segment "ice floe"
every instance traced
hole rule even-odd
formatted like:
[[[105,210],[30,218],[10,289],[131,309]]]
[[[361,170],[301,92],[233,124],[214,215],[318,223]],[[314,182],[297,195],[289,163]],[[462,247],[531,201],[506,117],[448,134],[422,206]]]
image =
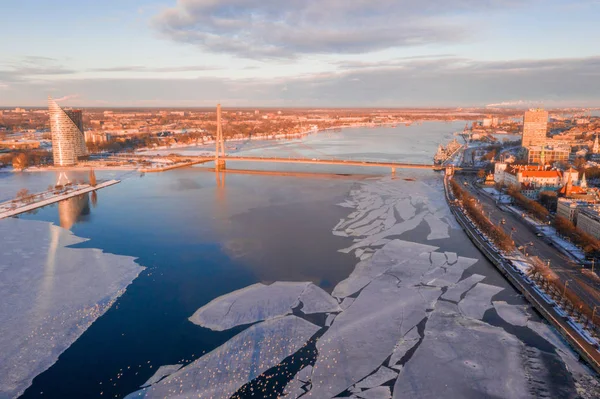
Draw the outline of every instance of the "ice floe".
[[[317,342],[319,355],[313,369],[312,380],[313,386],[306,397],[324,398],[338,395],[351,385],[369,375],[380,366],[393,351],[396,344],[402,336],[426,317],[426,309],[431,306],[430,300],[433,296],[426,298],[414,287],[398,287],[398,280],[391,275],[381,275],[364,288],[351,306],[336,317],[334,323]],[[434,288],[438,296],[442,291]]]
[[[267,370],[275,366],[287,357],[296,352],[318,331],[319,327],[298,317],[292,315],[265,321],[254,325],[235,336],[224,344],[155,384],[127,396],[128,399],[137,398],[193,397],[220,399],[228,399],[241,387]]]
[[[355,385],[358,388],[365,389],[369,389],[377,387],[391,380],[396,378],[399,374],[397,372],[388,368],[382,365],[376,372],[370,375]]]
[[[391,392],[390,387],[385,386],[381,386],[375,388],[369,389],[357,394],[356,396],[363,399],[391,399]]]
[[[526,326],[529,319],[530,315],[526,310],[530,307],[526,305],[512,305],[507,303],[503,301],[494,301],[493,304],[494,307],[499,316],[505,321],[510,324],[518,326]]]
[[[394,348],[388,363],[390,367],[396,366],[406,354],[410,350],[422,339],[416,327],[412,329],[398,341]]]
[[[302,313],[307,314],[337,312],[342,311],[337,301],[321,288],[311,283],[310,282],[298,299],[303,305],[301,309]]]
[[[448,231],[449,227],[447,223],[434,215],[430,214],[424,217],[424,219],[428,224],[430,229],[430,233],[427,237],[428,240],[434,240],[438,239],[449,238],[449,234]]]
[[[503,288],[482,283],[477,283],[477,285],[468,292],[464,298],[464,299],[459,302],[458,306],[460,310],[465,316],[481,320],[487,310],[492,308],[491,300],[493,296],[503,290]]]
[[[0,323],[2,330],[0,337],[0,398],[11,398],[19,396],[31,383],[34,377],[50,367],[67,348],[99,317],[109,308],[143,269],[130,257],[104,253],[97,249],[67,247],[87,240],[76,236],[67,230],[47,222],[8,218],[0,221],[0,235],[2,242],[0,253]]]
[[[429,318],[424,338],[417,351],[405,365],[394,386],[394,398],[479,398],[483,397],[522,398],[530,397],[525,376],[523,372],[521,352],[524,346],[517,338],[501,329],[477,320],[463,318],[456,305],[442,301],[438,301],[435,309]]]
[[[478,274],[474,274],[459,282],[455,285],[450,288],[442,295],[442,299],[443,299],[455,302],[459,302],[463,294],[472,288],[476,284],[486,278],[483,276]]]
[[[340,311],[337,301],[320,288],[309,282],[276,282],[270,285],[258,283],[219,297],[197,310],[189,319],[192,323],[217,331],[223,331],[241,325],[250,324],[258,321],[270,319],[292,313],[293,308],[297,307],[302,302],[302,312],[306,314],[332,312]]]
[[[159,368],[153,376],[147,380],[144,384],[139,387],[144,388],[154,384],[158,382],[167,376],[179,370],[184,365],[180,364],[174,365],[168,365],[160,366]]]

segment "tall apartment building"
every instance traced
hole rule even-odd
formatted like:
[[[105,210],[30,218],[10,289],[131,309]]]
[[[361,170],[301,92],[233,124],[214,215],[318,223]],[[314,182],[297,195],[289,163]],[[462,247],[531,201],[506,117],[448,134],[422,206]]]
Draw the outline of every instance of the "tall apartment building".
[[[549,112],[539,109],[531,109],[533,110],[526,111],[524,117],[522,141],[522,147],[537,146],[544,146],[546,142],[546,137]]]
[[[50,96],[48,99],[50,124],[52,135],[53,157],[55,166],[67,166],[76,164],[79,158],[87,154],[83,129],[83,120],[81,110],[63,110]]]

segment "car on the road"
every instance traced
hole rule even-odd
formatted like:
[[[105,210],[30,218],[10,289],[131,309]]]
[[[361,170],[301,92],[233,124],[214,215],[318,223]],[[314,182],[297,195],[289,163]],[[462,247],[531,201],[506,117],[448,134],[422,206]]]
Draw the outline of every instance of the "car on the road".
[[[502,224],[506,224],[506,221],[503,217],[500,222]]]
[[[535,234],[537,235],[535,236],[539,237],[543,237],[545,235],[543,233],[539,232]]]

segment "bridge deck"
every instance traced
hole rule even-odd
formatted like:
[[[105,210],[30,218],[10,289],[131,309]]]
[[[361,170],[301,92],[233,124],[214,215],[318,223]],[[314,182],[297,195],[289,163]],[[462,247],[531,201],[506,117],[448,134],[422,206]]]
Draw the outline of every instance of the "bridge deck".
[[[430,164],[404,163],[400,162],[363,161],[352,160],[330,159],[289,158],[277,157],[258,157],[236,156],[227,156],[219,158],[227,161],[258,162],[286,163],[309,164],[335,165],[358,166],[382,167],[397,168],[428,169],[441,169],[441,166]]]

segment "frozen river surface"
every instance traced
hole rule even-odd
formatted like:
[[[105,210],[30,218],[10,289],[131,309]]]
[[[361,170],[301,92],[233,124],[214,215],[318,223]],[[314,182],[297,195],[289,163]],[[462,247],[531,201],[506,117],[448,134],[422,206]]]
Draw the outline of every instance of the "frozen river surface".
[[[455,222],[445,203],[440,175],[423,171],[398,172],[397,177],[303,178],[228,174],[224,188],[199,167],[161,174],[120,176],[123,183],[87,196],[41,209],[35,214],[0,221],[2,236],[0,267],[0,308],[2,362],[0,366],[0,398],[42,398],[264,398],[460,398],[599,398],[597,380],[553,330],[545,324],[471,244]],[[452,131],[465,125],[429,124],[399,129],[349,129],[287,142],[236,143],[239,152],[258,155],[283,155],[287,150],[311,157],[314,151],[346,158],[428,162],[439,141],[450,140]],[[42,174],[1,178],[14,192],[24,185],[34,191],[51,183],[53,176]]]

